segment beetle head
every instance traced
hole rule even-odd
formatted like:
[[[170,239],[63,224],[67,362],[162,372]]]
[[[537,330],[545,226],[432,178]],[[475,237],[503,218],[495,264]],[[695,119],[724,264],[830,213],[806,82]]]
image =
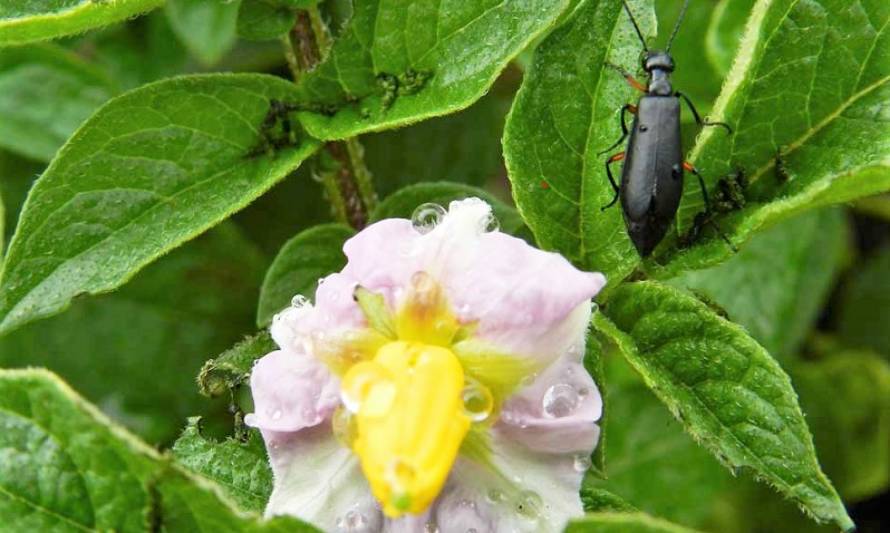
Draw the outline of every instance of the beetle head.
[[[674,63],[672,57],[669,53],[661,51],[648,51],[643,54],[642,61],[642,67],[648,74],[655,70],[660,70],[668,72],[672,72],[674,69]]]

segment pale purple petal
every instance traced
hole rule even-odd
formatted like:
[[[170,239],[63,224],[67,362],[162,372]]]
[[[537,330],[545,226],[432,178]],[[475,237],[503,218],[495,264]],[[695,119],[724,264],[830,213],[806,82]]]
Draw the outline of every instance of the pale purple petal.
[[[588,456],[596,446],[600,431],[596,423],[602,415],[602,398],[596,385],[574,353],[570,352],[561,357],[544,371],[529,385],[510,397],[503,407],[495,430],[533,450],[555,453],[571,453]]]
[[[266,509],[266,516],[291,515],[309,522],[325,531],[347,530],[347,525],[364,524],[368,531],[380,531],[384,523],[384,517],[367,484],[355,455],[332,436],[330,428],[319,426],[290,433],[263,431],[269,453],[274,476],[273,491]]]
[[[339,403],[339,382],[321,362],[300,352],[279,350],[272,352],[260,359],[254,367],[251,376],[251,388],[256,412],[247,415],[245,422],[249,425],[266,430],[289,432],[316,425],[330,416]]]
[[[498,231],[486,232],[482,230],[490,215],[490,206],[480,200],[472,198],[451,204],[449,213],[435,229],[423,235],[415,231],[409,220],[391,219],[371,225],[349,240],[343,247],[349,261],[342,274],[368,289],[383,293],[391,304],[396,303],[415,272],[425,271],[442,284],[452,306],[463,322],[480,322],[476,334],[504,351],[553,358],[566,348],[562,343],[566,338],[575,339],[579,328],[584,329],[588,324],[573,323],[569,329],[562,323],[580,306],[596,295],[606,282],[602,274],[579,271],[560,255],[535,249],[523,241]]]
[[[488,531],[496,533],[545,533],[562,531],[569,519],[583,514],[579,493],[583,473],[576,469],[571,455],[534,452],[512,442],[503,436],[493,433],[492,437],[490,466],[477,463],[465,458],[459,458],[443,491],[432,507],[432,516],[442,533],[463,533],[474,527],[479,532]]]

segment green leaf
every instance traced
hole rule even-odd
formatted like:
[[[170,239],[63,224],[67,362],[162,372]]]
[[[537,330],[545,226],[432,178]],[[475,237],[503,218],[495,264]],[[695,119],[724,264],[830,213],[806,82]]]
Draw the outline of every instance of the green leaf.
[[[618,0],[589,0],[581,3],[571,18],[538,46],[532,67],[526,75],[507,121],[504,137],[504,153],[515,200],[520,212],[543,248],[557,251],[583,269],[603,272],[612,287],[632,271],[640,260],[624,230],[621,210],[617,208],[601,211],[614,195],[602,165],[608,155],[597,155],[620,137],[619,108],[634,98],[633,91],[619,74],[604,65],[608,61],[623,65],[636,65],[640,48],[627,14]],[[654,13],[648,0],[629,3],[646,36],[654,33]]]
[[[125,20],[160,6],[165,0],[119,0],[103,2],[92,0],[45,0],[41,1],[23,0],[5,0],[0,6],[0,46],[25,43],[44,40],[82,32],[94,28]]]
[[[188,69],[196,67],[185,48],[173,32],[168,19],[163,10],[157,10],[137,19],[79,37],[73,47],[82,53],[87,53],[90,61],[109,75],[126,91],[154,81],[186,73]]]
[[[583,483],[581,488],[580,495],[584,512],[607,512],[611,511],[618,512],[633,512],[638,510],[618,496],[606,490]]]
[[[495,83],[491,91],[467,109],[457,113],[420,122],[404,128],[363,136],[361,142],[365,149],[365,163],[373,175],[378,194],[385,197],[399,189],[416,183],[441,181],[458,182],[480,187],[503,176],[503,160],[500,139],[502,134],[504,121],[518,83],[504,78],[512,72],[508,72]]]
[[[606,359],[607,388],[605,397],[606,416],[604,428],[608,436],[604,444],[608,461],[605,478],[597,479],[589,474],[582,485],[582,502],[587,490],[606,491],[644,511],[687,526],[707,528],[713,518],[716,505],[722,494],[733,482],[732,476],[706,451],[694,442],[641,380],[617,354]]]
[[[0,511],[5,527],[12,531],[104,531],[139,532],[154,528],[170,531],[222,531],[243,532],[314,531],[312,527],[293,519],[283,518],[264,523],[257,516],[236,510],[212,483],[181,470],[155,451],[112,423],[52,374],[42,370],[0,370],[0,457]]]
[[[730,69],[744,31],[745,24],[755,4],[755,0],[719,0],[713,9],[710,22],[707,29],[706,46],[705,50],[707,58],[715,69],[721,74],[726,74]]]
[[[694,531],[642,513],[603,512],[588,514],[582,518],[571,520],[565,530],[566,533],[689,533],[694,533]]]
[[[165,10],[172,29],[191,54],[207,66],[217,63],[236,41],[236,24],[239,8],[239,1],[205,0],[167,0]]]
[[[251,40],[270,40],[275,39],[287,33],[294,24],[296,16],[292,8],[277,6],[267,0],[242,0],[238,13],[237,24],[237,32],[240,37]]]
[[[847,228],[844,213],[837,208],[800,214],[754,237],[739,253],[723,264],[705,270],[689,272],[671,280],[672,285],[686,288],[715,302],[726,311],[731,319],[741,325],[770,353],[783,360],[796,354],[800,345],[816,320],[845,261],[847,250]]]
[[[265,507],[272,490],[272,474],[263,442],[257,430],[251,430],[244,442],[229,437],[220,442],[206,438],[200,433],[200,418],[192,418],[172,449],[173,456],[183,466],[216,482],[224,489],[228,496],[244,509],[261,513]]]
[[[257,244],[268,257],[275,257],[296,230],[330,222],[332,214],[331,206],[323,196],[322,184],[313,178],[315,171],[312,165],[302,165],[298,169],[290,174],[266,193],[243,210],[235,214],[233,219],[253,242]]]
[[[829,1],[766,0],[756,3],[739,46],[740,52],[709,118],[726,122],[735,130],[731,135],[721,128],[706,128],[689,157],[702,173],[711,188],[723,177],[742,169],[748,182],[746,207],[721,219],[722,228],[736,245],[743,243],[757,230],[792,213],[822,205],[844,202],[890,189],[890,136],[886,136],[890,78],[887,66],[890,35],[885,30],[890,14],[881,3],[868,3],[851,10],[848,4]],[[717,237],[658,261],[672,260],[663,273],[658,265],[650,265],[652,272],[659,276],[716,263],[730,255],[733,250]],[[695,215],[703,210],[703,200],[696,179],[687,180],[676,224],[681,235],[692,227]],[[776,156],[781,152],[781,169],[776,171]]]
[[[491,204],[495,217],[499,220],[500,229],[506,233],[515,234],[520,232],[524,226],[522,220],[516,211],[484,190],[464,184],[444,182],[420,183],[399,190],[382,201],[372,213],[371,220],[377,221],[389,218],[410,218],[417,207],[425,203],[435,203],[447,208],[448,204],[452,201],[472,197],[477,197]]]
[[[270,324],[274,315],[289,305],[293,297],[299,295],[312,300],[319,279],[333,272],[341,270],[347,262],[342,250],[343,243],[355,233],[352,229],[340,224],[325,224],[308,229],[298,234],[286,243],[274,260],[268,270],[261,290],[257,313],[257,325],[262,328]]]
[[[481,97],[508,63],[539,35],[547,31],[568,4],[568,0],[527,0],[508,2],[489,0],[439,6],[433,3],[402,4],[369,0],[355,4],[349,27],[335,42],[326,60],[301,80],[300,89],[306,100],[335,108],[336,115],[305,113],[304,124],[314,136],[325,139],[343,139],[365,132],[392,128],[465,108]]]
[[[890,222],[890,194],[879,194],[858,200],[854,205],[855,210],[869,216],[886,222]]]
[[[641,375],[646,383],[677,417],[691,435],[726,465],[736,469],[750,469],[755,475],[798,503],[802,509],[819,521],[833,521],[846,531],[854,527],[836,492],[819,467],[811,437],[789,379],[774,359],[739,327],[717,316],[705,304],[672,288],[653,282],[623,284],[615,291],[606,311],[608,319],[598,312],[594,318],[595,328],[615,341],[624,356]]]
[[[37,175],[44,167],[39,163],[22,158],[0,148],[0,195],[3,199],[4,209],[2,225],[4,229],[1,240],[7,242],[15,228],[21,208],[30,187]]]
[[[197,379],[200,393],[208,397],[214,397],[219,396],[235,388],[248,378],[255,361],[277,348],[268,331],[265,330],[243,340],[217,357],[206,362],[202,368]]]
[[[890,364],[879,356],[869,352],[846,349],[833,345],[825,347],[825,357],[814,361],[798,361],[791,367],[790,372],[801,398],[801,404],[813,432],[816,445],[821,452],[823,465],[846,501],[858,501],[878,494],[890,487]]]
[[[890,335],[887,330],[887,326],[890,322],[890,246],[885,246],[863,262],[850,276],[842,293],[838,315],[838,334],[848,346],[870,348],[890,359]]]
[[[103,103],[117,92],[115,84],[99,70],[62,48],[54,45],[34,45],[32,46],[0,49],[0,115],[4,116],[0,124],[0,146],[32,159],[48,162],[73,131]]]
[[[210,354],[219,353],[238,340],[242,332],[252,331],[253,311],[245,302],[255,302],[264,267],[262,258],[231,224],[222,224],[205,235],[168,255],[138,274],[127,286],[114,293],[94,298],[77,300],[67,312],[47,320],[33,323],[0,338],[0,367],[46,366],[52,368],[113,418],[152,443],[170,443],[178,434],[187,416],[205,414],[208,424],[230,421],[223,402],[208,402],[195,391],[194,378]]]
[[[300,134],[297,145],[252,156],[263,140],[259,127],[267,113],[270,99],[286,99],[293,95],[293,85],[272,76],[219,74],[177,78],[152,84],[117,97],[98,110],[68,142],[31,191],[10,247],[0,286],[0,332],[6,332],[24,323],[62,311],[75,295],[107,292],[127,281],[133,274],[157,257],[202,232],[249,203],[300,164],[318,147],[317,141]]]

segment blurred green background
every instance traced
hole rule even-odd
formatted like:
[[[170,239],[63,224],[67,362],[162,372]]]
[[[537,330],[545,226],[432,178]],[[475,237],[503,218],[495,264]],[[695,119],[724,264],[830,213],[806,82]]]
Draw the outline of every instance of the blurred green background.
[[[778,359],[791,376],[812,429],[822,465],[850,507],[861,532],[881,531],[881,513],[890,503],[890,332],[890,197],[883,196],[848,206],[811,212],[786,221],[759,235],[728,263],[672,281],[693,290],[747,328]],[[311,165],[306,165],[237,216],[151,265],[114,294],[77,300],[68,311],[0,338],[0,367],[46,366],[56,372],[108,414],[155,445],[169,447],[191,415],[202,414],[210,431],[221,435],[232,428],[227,401],[199,397],[194,379],[203,363],[255,331],[255,305],[264,273],[282,244],[297,232],[331,217]],[[53,43],[0,50],[0,191],[5,205],[1,227],[8,243],[28,189],[70,133],[109,97],[154,80],[188,72],[259,71],[288,76],[284,57],[278,42],[253,42],[237,37],[237,2],[195,6],[194,2],[172,1],[164,9],[123,24]],[[679,523],[712,531],[828,531],[815,525],[765,487],[744,477],[736,478],[693,442],[620,358],[607,356],[607,480],[597,482],[643,510]],[[481,186],[509,201],[500,141],[505,116],[522,77],[527,54],[504,72],[489,94],[465,111],[398,130],[360,138],[381,198],[411,182],[449,180]],[[678,68],[675,81],[705,115],[718,92],[752,0],[693,2],[673,49]],[[679,2],[658,0],[660,28],[670,27],[678,14]],[[28,129],[52,115],[53,129]],[[697,131],[691,124],[685,130],[689,147]]]

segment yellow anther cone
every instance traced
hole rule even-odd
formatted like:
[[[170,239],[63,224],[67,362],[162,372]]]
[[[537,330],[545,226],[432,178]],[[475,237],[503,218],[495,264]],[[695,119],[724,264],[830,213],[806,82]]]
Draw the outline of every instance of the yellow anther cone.
[[[354,365],[343,378],[342,389],[346,406],[355,412],[357,432],[353,447],[374,495],[381,502],[385,514],[392,517],[423,512],[440,493],[472,421],[465,413],[462,398],[464,376],[461,364],[450,350],[437,346],[399,341],[389,343],[380,348],[373,360]]]

